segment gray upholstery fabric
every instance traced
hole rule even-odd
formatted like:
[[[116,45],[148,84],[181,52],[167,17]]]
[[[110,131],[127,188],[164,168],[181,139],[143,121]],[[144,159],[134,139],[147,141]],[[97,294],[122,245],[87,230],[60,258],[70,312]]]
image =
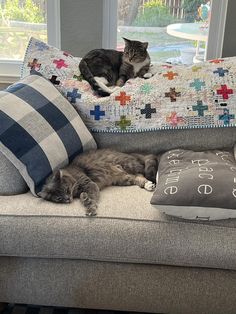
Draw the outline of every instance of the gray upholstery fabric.
[[[8,195],[21,194],[27,192],[28,188],[24,180],[17,169],[14,166],[0,151],[0,195]]]
[[[212,149],[232,148],[236,142],[236,128],[230,128],[194,129],[172,130],[164,130],[152,132],[136,133],[92,133],[97,143],[99,148],[111,148],[128,152],[134,151],[154,153],[158,153],[172,149],[178,148],[198,150],[198,151]]]
[[[236,286],[236,272],[210,269],[189,268],[154,265],[147,265],[85,261],[77,260],[14,258],[0,257],[0,301],[31,304],[54,305],[98,309],[105,309],[173,314],[235,314]]]
[[[87,218],[83,208],[78,199],[71,204],[54,204],[34,197],[29,193],[23,195],[0,198],[1,207],[0,226],[0,255],[7,256],[78,259],[130,263],[173,265],[209,268],[236,269],[236,228],[235,220],[212,223],[196,223],[180,220],[170,220],[150,204],[151,193],[134,186],[130,187],[111,187],[102,191],[97,218]]]

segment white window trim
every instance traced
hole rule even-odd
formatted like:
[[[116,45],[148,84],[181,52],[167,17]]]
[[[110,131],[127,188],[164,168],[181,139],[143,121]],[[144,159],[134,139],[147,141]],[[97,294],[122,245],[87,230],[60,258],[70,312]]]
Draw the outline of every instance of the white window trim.
[[[208,39],[206,53],[206,59],[209,60],[218,58],[222,57],[223,44],[224,38],[225,28],[227,13],[228,4],[228,0],[212,0],[211,7],[212,14],[211,15],[211,19],[209,27]]]
[[[59,48],[60,50],[61,45],[60,22],[60,0],[48,0],[47,3],[47,22],[48,42],[49,44]],[[20,72],[22,64],[22,61],[14,60],[6,60],[0,59],[0,83],[10,83],[14,82],[18,80],[20,76]]]
[[[18,80],[20,76],[21,65],[23,63],[19,61],[9,60],[0,60],[0,83],[12,83]]]
[[[102,48],[107,49],[116,49],[117,43],[117,15],[118,1],[116,0],[103,0],[103,22],[102,43]]]
[[[48,0],[47,3],[47,19],[48,43],[53,46],[59,48],[57,49],[61,49],[61,25],[60,20],[61,22],[60,13],[60,0]]]

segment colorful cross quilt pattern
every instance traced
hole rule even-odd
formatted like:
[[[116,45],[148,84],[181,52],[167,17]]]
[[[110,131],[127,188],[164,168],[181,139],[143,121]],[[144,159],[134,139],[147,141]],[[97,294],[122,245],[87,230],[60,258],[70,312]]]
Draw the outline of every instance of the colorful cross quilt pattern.
[[[109,97],[99,98],[92,94],[87,85],[87,90],[82,89],[79,82],[76,85],[76,89],[80,91],[81,95],[75,105],[87,125],[92,131],[121,132],[139,132],[162,129],[194,128],[231,127],[236,125],[236,58],[228,58],[226,59],[219,59],[191,66],[181,66],[161,64],[154,66],[155,75],[151,78],[146,80],[139,78],[129,80],[124,87],[114,93]]]
[[[77,109],[88,128],[95,132],[139,132],[163,129],[199,128],[230,127],[236,126],[236,57],[213,60],[191,66],[164,64],[155,64],[152,69],[154,75],[149,79],[135,78],[128,81],[125,86],[117,90],[111,96],[102,98],[95,95],[88,82],[82,79],[78,67],[80,59],[32,38],[25,57],[23,68],[23,76],[31,71],[38,72],[50,80],[71,103]]]

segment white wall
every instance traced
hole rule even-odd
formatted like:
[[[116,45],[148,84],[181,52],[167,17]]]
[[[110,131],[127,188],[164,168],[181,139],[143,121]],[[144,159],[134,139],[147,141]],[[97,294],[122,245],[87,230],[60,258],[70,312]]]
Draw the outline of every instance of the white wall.
[[[69,52],[73,55],[82,57],[85,53],[92,49],[102,47],[103,11],[103,0],[61,0],[60,8],[61,20],[61,49]]]

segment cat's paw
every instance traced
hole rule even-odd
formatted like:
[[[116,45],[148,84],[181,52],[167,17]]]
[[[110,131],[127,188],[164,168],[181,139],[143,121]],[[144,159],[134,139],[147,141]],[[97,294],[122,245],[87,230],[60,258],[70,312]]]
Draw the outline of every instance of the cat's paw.
[[[154,75],[152,73],[148,72],[144,74],[143,78],[148,79],[152,77]]]
[[[82,192],[80,195],[80,199],[83,205],[85,206],[86,210],[86,216],[96,216],[97,212],[97,204],[94,200],[90,198],[86,192]]]
[[[93,217],[97,215],[96,209],[87,209],[86,212],[86,216],[91,217]]]
[[[145,189],[148,191],[153,191],[154,190],[156,186],[155,183],[154,183],[150,181],[146,181],[144,186],[144,190]]]
[[[94,204],[92,204],[88,207],[90,208],[86,208],[86,216],[92,217],[97,215],[97,206],[94,202]]]

